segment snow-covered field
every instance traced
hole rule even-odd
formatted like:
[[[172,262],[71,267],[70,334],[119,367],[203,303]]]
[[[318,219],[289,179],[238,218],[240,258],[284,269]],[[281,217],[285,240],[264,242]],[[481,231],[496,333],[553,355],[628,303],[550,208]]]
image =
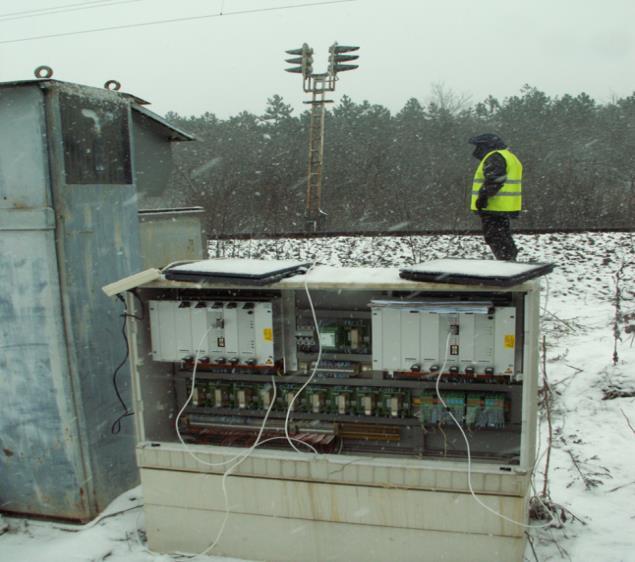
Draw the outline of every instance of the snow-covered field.
[[[554,262],[558,267],[548,278],[543,297],[543,323],[546,380],[551,392],[544,385],[541,394],[540,448],[544,454],[536,471],[535,484],[538,493],[544,491],[563,519],[562,526],[533,530],[525,558],[530,561],[569,560],[573,562],[635,562],[635,364],[634,329],[635,325],[635,235],[631,233],[593,233],[568,235],[556,234],[516,236],[521,260]],[[107,560],[111,562],[168,562],[179,557],[149,553],[144,540],[141,490],[135,489],[116,500],[104,514],[124,513],[103,517],[82,528],[53,523],[4,518],[6,531],[0,538],[0,560],[4,562],[83,562]],[[212,243],[211,256],[312,259],[324,264],[383,266],[409,264],[441,257],[489,257],[488,251],[479,236],[440,236],[430,237],[316,239]],[[546,455],[549,438],[548,410],[551,415],[551,447]],[[545,489],[545,464],[549,458],[548,482]],[[229,560],[211,556],[196,560]],[[231,516],[226,531],[232,533]]]

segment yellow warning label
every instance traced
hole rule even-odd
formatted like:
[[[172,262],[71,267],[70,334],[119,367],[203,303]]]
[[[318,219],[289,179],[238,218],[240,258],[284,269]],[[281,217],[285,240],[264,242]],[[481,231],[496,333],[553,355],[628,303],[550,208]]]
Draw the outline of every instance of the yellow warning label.
[[[513,335],[505,335],[504,338],[504,346],[507,348],[514,348],[515,344],[515,336]]]
[[[273,341],[273,333],[272,328],[264,328],[263,333],[263,337],[265,341]]]

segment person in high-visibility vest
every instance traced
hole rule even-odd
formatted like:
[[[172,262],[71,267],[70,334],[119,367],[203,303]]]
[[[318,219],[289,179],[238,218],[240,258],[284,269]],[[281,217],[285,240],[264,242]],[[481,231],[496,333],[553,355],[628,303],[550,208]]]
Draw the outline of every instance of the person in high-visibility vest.
[[[470,209],[480,216],[484,238],[497,260],[515,261],[518,251],[512,236],[510,219],[518,217],[522,208],[522,165],[518,158],[509,150],[502,138],[495,134],[485,133],[470,138],[468,142],[476,146],[472,155],[480,161],[475,173],[471,192]]]

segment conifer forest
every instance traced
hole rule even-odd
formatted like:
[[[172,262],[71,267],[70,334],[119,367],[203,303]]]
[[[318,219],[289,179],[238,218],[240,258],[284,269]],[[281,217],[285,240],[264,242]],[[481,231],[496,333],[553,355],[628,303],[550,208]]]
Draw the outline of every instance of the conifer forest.
[[[432,100],[424,104],[413,97],[396,113],[368,101],[356,102],[346,96],[328,106],[325,129],[324,167],[321,207],[325,217],[320,230],[332,233],[382,233],[467,232],[479,229],[479,220],[469,212],[469,193],[477,161],[471,155],[473,147],[466,142],[471,136],[484,132],[497,132],[523,162],[523,212],[513,228],[526,231],[617,230],[633,228],[635,212],[635,95],[601,103],[584,93],[554,97],[527,85],[517,95],[500,100],[491,96],[477,104],[440,86],[434,86]],[[166,119],[196,136],[197,142],[178,143],[174,155],[177,166],[172,183],[169,205],[200,205],[206,208],[206,230],[209,237],[283,235],[304,231],[309,111],[298,114],[278,94],[268,99],[263,115],[246,112],[221,120],[212,112],[186,118],[170,111]]]

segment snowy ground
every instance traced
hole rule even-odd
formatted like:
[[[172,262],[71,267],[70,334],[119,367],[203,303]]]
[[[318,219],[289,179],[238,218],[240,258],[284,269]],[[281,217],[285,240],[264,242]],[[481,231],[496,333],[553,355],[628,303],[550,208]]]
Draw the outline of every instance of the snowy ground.
[[[541,391],[540,448],[545,452],[549,433],[545,404],[550,404],[552,432],[548,476],[548,495],[566,519],[560,528],[533,530],[530,534],[534,548],[528,547],[525,558],[528,562],[556,560],[618,562],[635,562],[635,453],[635,331],[627,332],[627,326],[635,326],[635,234],[604,233],[566,235],[557,234],[516,236],[521,252],[518,259],[555,262],[558,269],[549,276],[543,302],[543,331],[546,345],[545,368],[551,392]],[[83,562],[107,560],[111,562],[169,562],[176,557],[149,553],[144,541],[141,491],[137,488],[116,500],[99,520],[81,528],[57,524],[4,518],[8,529],[0,538],[0,560],[10,562]],[[211,255],[311,259],[326,264],[386,266],[408,264],[440,257],[490,257],[480,237],[442,236],[435,237],[369,238],[341,238],[326,240],[224,243],[210,246]],[[543,491],[546,454],[536,470],[535,484],[538,491]],[[228,561],[216,556],[196,560]],[[231,534],[231,517],[226,531]]]

